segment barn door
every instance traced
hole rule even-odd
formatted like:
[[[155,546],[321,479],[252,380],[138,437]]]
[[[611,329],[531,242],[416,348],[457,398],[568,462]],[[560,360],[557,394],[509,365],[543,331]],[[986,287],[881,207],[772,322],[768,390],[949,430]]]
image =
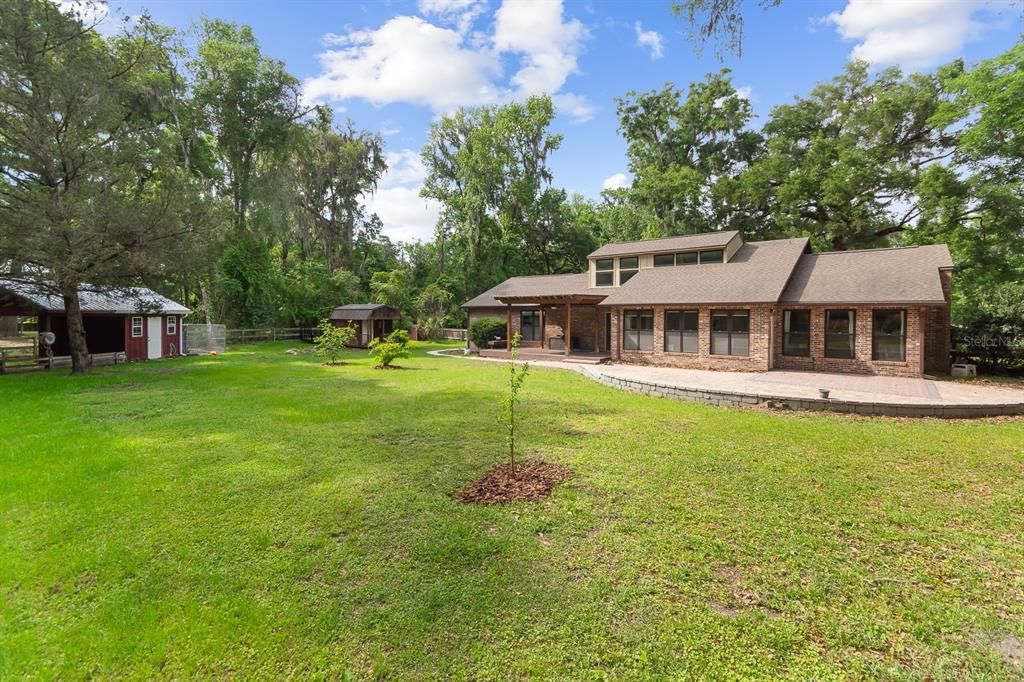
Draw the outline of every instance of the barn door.
[[[147,359],[160,359],[162,356],[162,317],[147,317]]]

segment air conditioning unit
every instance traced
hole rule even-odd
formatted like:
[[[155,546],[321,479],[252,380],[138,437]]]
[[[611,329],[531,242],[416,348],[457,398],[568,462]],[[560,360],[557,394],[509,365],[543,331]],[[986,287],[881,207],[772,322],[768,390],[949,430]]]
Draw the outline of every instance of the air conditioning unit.
[[[957,377],[973,377],[977,376],[976,365],[972,364],[953,364],[951,372],[952,376]]]

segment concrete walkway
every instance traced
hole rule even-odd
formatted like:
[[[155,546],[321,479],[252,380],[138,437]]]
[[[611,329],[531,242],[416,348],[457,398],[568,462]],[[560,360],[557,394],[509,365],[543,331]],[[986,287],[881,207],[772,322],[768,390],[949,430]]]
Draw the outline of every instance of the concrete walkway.
[[[695,370],[618,364],[586,365],[555,361],[531,361],[531,365],[571,370],[616,387],[679,399],[730,405],[756,404],[764,402],[779,402],[794,408],[905,416],[971,417],[1016,414],[1024,414],[1024,390],[975,383],[903,378],[773,370],[765,373]],[[819,389],[827,389],[831,392],[828,401],[820,398]],[[506,361],[468,356],[478,361],[501,362]],[[435,351],[431,354],[452,356],[452,353]]]

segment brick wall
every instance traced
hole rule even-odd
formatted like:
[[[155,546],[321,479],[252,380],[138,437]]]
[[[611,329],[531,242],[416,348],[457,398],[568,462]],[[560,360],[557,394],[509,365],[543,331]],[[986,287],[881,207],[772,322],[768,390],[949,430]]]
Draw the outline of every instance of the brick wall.
[[[924,366],[926,371],[936,373],[945,373],[949,371],[951,344],[951,325],[950,304],[952,296],[952,270],[942,270],[939,275],[946,304],[942,306],[931,306],[926,309],[924,317],[924,325],[925,347]]]
[[[623,351],[621,328],[623,310],[636,308],[614,308],[612,320],[613,359],[627,363],[697,369],[744,371],[767,371],[770,352],[770,341],[772,308],[768,306],[698,306],[697,308],[663,307],[644,308],[654,312],[653,347],[651,351]],[[710,351],[711,328],[710,319],[712,309],[746,310],[749,314],[749,354],[745,356],[734,356],[712,355]],[[698,353],[671,353],[664,350],[664,323],[666,310],[698,310]]]
[[[838,306],[821,307],[815,306],[787,306],[778,310],[776,322],[776,346],[775,367],[779,369],[881,375],[886,376],[919,377],[923,372],[924,335],[922,331],[922,317],[924,309],[918,307],[900,308],[906,310],[906,346],[904,362],[881,362],[872,360],[872,342],[873,310],[879,309],[892,310],[894,306],[855,306],[855,337],[854,358],[826,358],[824,352],[825,309],[851,309]],[[783,355],[783,335],[784,313],[787,309],[807,309],[811,311],[810,355],[805,357]]]

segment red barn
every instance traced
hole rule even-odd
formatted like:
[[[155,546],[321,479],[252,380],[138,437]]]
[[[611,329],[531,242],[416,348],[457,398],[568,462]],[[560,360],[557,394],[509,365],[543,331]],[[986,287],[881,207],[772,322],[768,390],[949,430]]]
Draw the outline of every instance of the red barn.
[[[147,288],[137,287],[106,288],[83,286],[79,293],[89,354],[122,354],[127,361],[165,358],[182,354],[181,320],[192,311],[187,308]],[[50,289],[31,283],[0,280],[0,316],[37,317],[39,334],[49,331],[57,337],[51,349],[55,357],[70,355],[63,300]],[[46,354],[40,344],[40,357]]]

